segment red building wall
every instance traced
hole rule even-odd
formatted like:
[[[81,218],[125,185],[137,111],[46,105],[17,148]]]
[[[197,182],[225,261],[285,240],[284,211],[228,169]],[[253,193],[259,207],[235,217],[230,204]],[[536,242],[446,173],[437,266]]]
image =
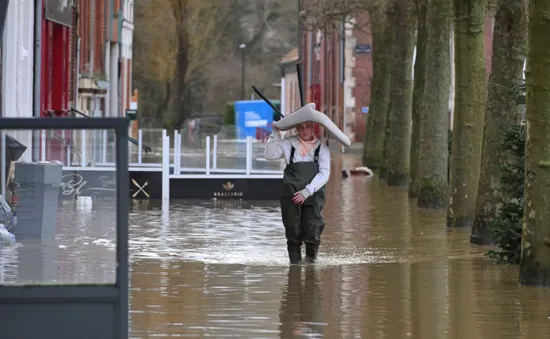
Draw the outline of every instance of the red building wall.
[[[353,30],[353,34],[356,39],[357,44],[367,45],[371,45],[371,52],[362,54],[354,53],[355,59],[355,66],[352,72],[355,82],[355,86],[352,93],[355,99],[355,107],[351,108],[355,111],[355,120],[353,128],[354,135],[357,142],[363,141],[366,134],[366,122],[368,114],[362,113],[362,107],[370,107],[371,99],[371,90],[373,71],[373,62],[372,58],[375,46],[373,46],[372,38],[372,34],[369,24],[369,17],[368,13],[364,12],[356,16],[357,27]]]
[[[74,77],[73,58],[72,28],[70,24],[66,25],[51,21],[46,16],[46,2],[43,2],[42,13],[42,33],[41,56],[41,74],[40,82],[41,86],[40,105],[42,117],[60,117],[68,115],[70,107],[70,101],[73,100],[74,94],[71,84]],[[64,135],[66,140],[70,140],[70,131],[52,131],[47,134],[46,141],[46,160],[58,160],[63,161],[66,157],[66,150],[64,142],[58,140],[60,135]]]
[[[106,26],[107,23],[105,15],[106,7],[110,0],[96,0],[93,9],[90,0],[78,0],[79,5],[79,18],[77,26],[77,33],[81,40],[80,57],[80,73],[88,73],[99,74],[103,73],[105,62]],[[93,47],[93,69],[89,69],[92,62],[92,45]],[[92,11],[94,19],[96,20],[92,20]]]
[[[318,110],[328,115],[338,127],[342,129],[343,122],[342,105],[343,89],[340,74],[340,46],[339,31],[335,29],[330,29],[323,32],[319,38],[317,32],[303,32],[302,38],[303,42],[302,56],[304,73],[303,81],[307,92],[307,102],[315,102]],[[321,135],[323,130],[318,127],[317,131],[318,137],[326,137],[328,134]],[[310,55],[311,46],[314,46],[314,53]],[[311,81],[309,81],[309,68],[311,68]]]
[[[69,101],[72,97],[72,92],[70,89],[70,82],[72,75],[71,40],[72,28],[50,21],[44,17],[42,21],[41,77],[41,108],[42,116],[47,116],[53,114],[62,116],[66,115],[69,108]]]

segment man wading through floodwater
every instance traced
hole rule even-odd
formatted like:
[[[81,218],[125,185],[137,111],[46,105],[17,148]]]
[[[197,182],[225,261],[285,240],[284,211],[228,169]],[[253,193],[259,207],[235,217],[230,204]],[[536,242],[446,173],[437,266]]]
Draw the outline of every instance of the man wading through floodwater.
[[[313,122],[303,122],[296,126],[298,135],[281,139],[279,130],[274,126],[265,149],[264,156],[266,160],[276,160],[285,157],[286,165],[283,180],[284,186],[282,195],[280,200],[281,204],[282,218],[285,229],[289,259],[291,264],[299,264],[302,259],[301,249],[302,241],[306,246],[306,260],[312,264],[316,260],[320,243],[320,237],[325,225],[324,220],[321,213],[325,203],[325,187],[330,175],[330,152],[327,146],[321,143],[313,134]]]

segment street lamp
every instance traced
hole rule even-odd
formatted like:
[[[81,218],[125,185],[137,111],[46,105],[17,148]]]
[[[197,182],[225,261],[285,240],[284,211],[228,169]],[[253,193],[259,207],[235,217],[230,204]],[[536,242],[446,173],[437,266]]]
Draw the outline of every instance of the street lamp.
[[[242,53],[242,63],[241,82],[241,96],[242,100],[245,100],[245,64],[246,48],[246,44],[240,44],[239,47],[241,49]]]

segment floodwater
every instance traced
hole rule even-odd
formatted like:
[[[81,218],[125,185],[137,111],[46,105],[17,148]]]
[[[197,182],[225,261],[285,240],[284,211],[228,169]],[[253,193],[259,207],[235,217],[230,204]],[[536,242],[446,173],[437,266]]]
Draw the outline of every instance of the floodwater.
[[[404,189],[388,188],[376,178],[352,177],[342,180],[339,171],[359,165],[356,156],[335,157],[324,214],[327,222],[317,265],[288,266],[285,242],[278,205],[273,202],[253,203],[212,201],[198,202],[172,202],[168,223],[163,223],[160,207],[144,202],[134,202],[130,216],[131,288],[130,303],[131,338],[371,338],[468,339],[547,338],[550,333],[550,289],[517,286],[518,271],[516,267],[497,266],[483,256],[487,249],[469,245],[469,229],[446,229],[444,212],[419,211]],[[17,260],[43,264],[40,279],[47,281],[105,282],[114,280],[114,250],[113,203],[100,203],[89,207],[68,202],[63,204],[58,222],[57,239],[50,252],[42,250],[42,257],[57,258],[55,264],[38,256],[24,259],[21,248],[11,261],[7,259],[10,252],[4,252],[0,281],[7,283],[17,278]],[[23,277],[19,267],[19,280],[33,278]]]

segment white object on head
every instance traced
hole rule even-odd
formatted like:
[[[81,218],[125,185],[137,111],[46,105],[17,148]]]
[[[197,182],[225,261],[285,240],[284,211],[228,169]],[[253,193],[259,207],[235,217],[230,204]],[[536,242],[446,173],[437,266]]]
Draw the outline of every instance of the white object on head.
[[[310,103],[293,112],[273,124],[278,130],[285,131],[293,128],[297,125],[309,121],[321,124],[336,140],[345,146],[350,146],[351,142],[349,138],[332,122],[328,116],[320,112],[315,109],[315,103]]]

